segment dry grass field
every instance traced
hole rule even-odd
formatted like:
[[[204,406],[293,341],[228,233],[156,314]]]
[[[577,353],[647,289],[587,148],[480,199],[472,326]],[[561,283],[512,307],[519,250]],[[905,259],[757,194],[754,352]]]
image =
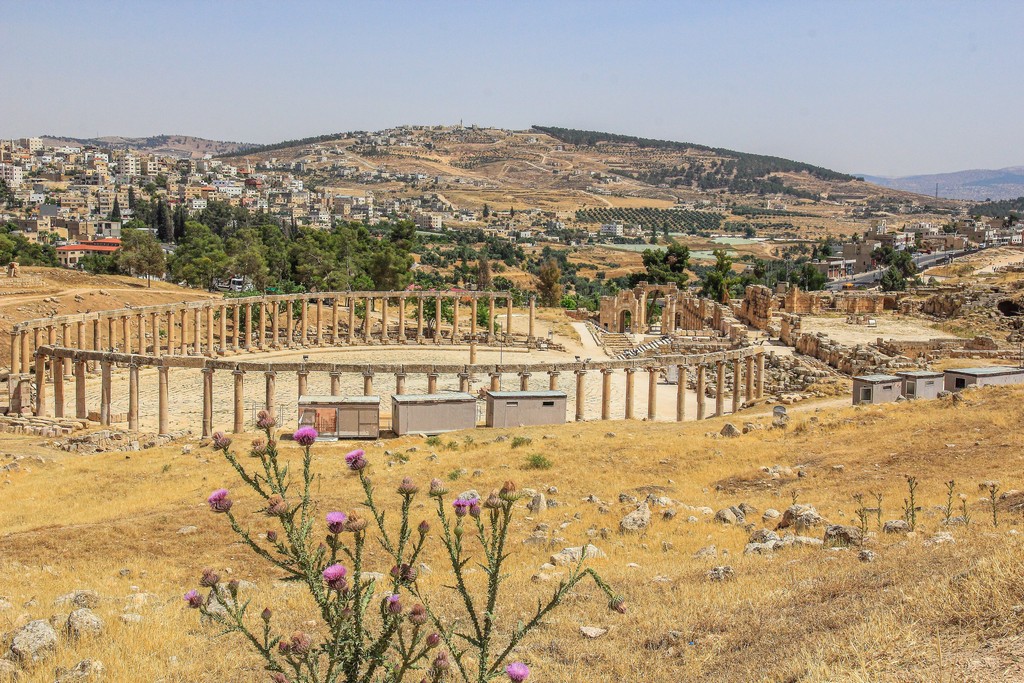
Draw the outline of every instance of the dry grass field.
[[[1022,388],[967,391],[963,401],[937,400],[794,414],[789,429],[763,429],[732,439],[713,437],[725,420],[682,423],[610,422],[444,435],[440,444],[410,437],[367,446],[371,477],[384,499],[398,500],[392,489],[407,475],[425,487],[431,477],[447,478],[453,494],[471,488],[484,494],[507,479],[548,494],[559,506],[533,516],[520,503],[505,592],[512,600],[498,609],[499,624],[507,630],[556,584],[534,577],[552,552],[591,540],[608,555],[590,562],[628,601],[628,615],[614,614],[594,586],[585,586],[515,653],[534,670],[531,681],[1022,681],[1024,650],[1024,547],[1016,493],[1000,503],[998,529],[978,483],[997,479],[1003,492],[1022,487]],[[269,520],[229,466],[207,446],[177,444],[141,452],[78,456],[55,452],[33,438],[4,436],[0,465],[13,455],[28,456],[0,475],[0,632],[70,611],[54,600],[76,589],[95,590],[101,597],[95,611],[107,622],[104,635],[71,643],[62,638],[57,653],[18,678],[23,683],[53,682],[55,669],[89,657],[102,660],[109,681],[243,682],[267,680],[254,656],[235,638],[218,638],[180,599],[206,566],[254,585],[243,589],[257,612],[266,604],[284,635],[301,628],[319,636],[309,601],[235,542],[223,517],[211,514],[204,501],[210,490],[230,488],[240,521],[258,534]],[[901,518],[908,474],[917,477],[918,530],[908,536],[877,533],[874,511],[867,519],[873,562],[859,561],[857,548],[788,547],[769,555],[743,554],[749,531],[716,523],[698,507],[716,510],[744,502],[758,510],[747,515],[754,529],[776,525],[760,519],[767,507],[782,511],[795,500],[812,505],[830,522],[857,525],[855,494],[882,493],[882,520]],[[320,511],[352,510],[360,491],[342,460],[352,443],[315,445],[316,493]],[[617,522],[635,506],[619,503],[619,494],[667,496],[672,504],[653,507],[652,525],[642,534],[620,535]],[[422,583],[438,597],[450,578],[436,540],[429,542]],[[943,527],[946,480],[968,499],[970,526]],[[551,547],[519,543],[541,523],[548,525]],[[733,567],[733,580],[712,583],[707,570],[720,564]],[[549,470],[528,469],[526,457],[537,452],[554,463]],[[594,641],[581,636],[580,625],[605,627],[609,633]],[[426,497],[412,509],[414,521],[432,516]],[[283,455],[294,463],[300,449],[284,440]],[[533,439],[517,449],[499,433]],[[717,547],[717,557],[693,557],[709,544]],[[953,541],[936,542],[935,533],[949,530]],[[368,568],[387,572],[374,554]],[[243,450],[251,437],[237,436],[234,444]],[[777,479],[761,470],[781,465]],[[805,533],[821,539],[822,526]]]

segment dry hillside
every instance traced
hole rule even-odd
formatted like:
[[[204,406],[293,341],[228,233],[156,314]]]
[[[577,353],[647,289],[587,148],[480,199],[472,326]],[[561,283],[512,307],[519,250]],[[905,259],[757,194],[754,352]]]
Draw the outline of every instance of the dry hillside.
[[[795,413],[788,429],[769,429],[767,416],[751,418],[764,428],[731,439],[715,436],[725,420],[683,423],[610,422],[511,431],[532,441],[495,440],[502,431],[449,434],[437,444],[410,437],[367,447],[372,479],[385,499],[406,475],[424,486],[434,475],[451,480],[452,493],[472,488],[485,493],[510,478],[558,503],[540,515],[519,509],[506,589],[515,601],[498,609],[499,624],[506,629],[552,589],[561,570],[538,570],[554,551],[591,541],[608,555],[591,563],[627,599],[628,615],[610,614],[600,593],[588,586],[556,613],[514,655],[532,667],[531,681],[1019,681],[1023,677],[1024,541],[1019,535],[1021,493],[1023,388],[969,390],[963,398]],[[70,608],[55,600],[76,589],[97,591],[96,611],[106,623],[103,637],[61,642],[55,655],[18,680],[25,683],[53,682],[55,669],[89,657],[103,661],[110,681],[266,681],[255,658],[237,639],[216,637],[180,600],[205,567],[254,584],[243,589],[257,611],[269,604],[283,633],[316,629],[309,603],[233,540],[224,518],[210,513],[204,501],[211,489],[229,487],[241,522],[258,534],[269,522],[229,466],[208,447],[173,445],[130,454],[68,455],[26,437],[7,437],[3,445],[3,496],[0,500],[1,633],[34,619],[61,620]],[[869,532],[862,548],[831,549],[799,544],[764,554],[743,554],[752,531],[777,525],[767,509],[783,511],[797,499],[833,523],[858,526],[856,493],[872,505],[880,493],[883,511],[865,513]],[[358,484],[342,465],[350,443],[315,445],[319,510],[353,510]],[[916,533],[880,534],[877,521],[902,518],[908,473],[918,477]],[[437,596],[450,579],[436,541],[429,542],[421,582]],[[620,534],[618,521],[649,494],[654,496],[650,526],[640,533]],[[965,495],[970,525],[944,526],[945,482],[955,479],[954,516]],[[997,528],[979,484],[994,479],[1008,496],[999,503]],[[711,512],[743,504],[748,526],[715,522]],[[549,470],[526,467],[529,455],[542,454],[554,464]],[[593,641],[580,635],[580,626],[605,627],[609,632]],[[731,566],[731,580],[710,580],[709,569]],[[813,525],[801,534],[821,540],[825,527]],[[293,463],[300,450],[286,441],[283,452]],[[521,544],[531,533],[548,539],[542,544]],[[414,507],[414,520],[428,515],[426,505]]]

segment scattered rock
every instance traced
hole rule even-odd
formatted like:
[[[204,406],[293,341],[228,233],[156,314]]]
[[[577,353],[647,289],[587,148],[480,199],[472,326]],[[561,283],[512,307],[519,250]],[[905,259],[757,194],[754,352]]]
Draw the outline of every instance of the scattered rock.
[[[792,527],[798,531],[812,527],[827,524],[827,522],[819,515],[814,507],[810,505],[795,504],[787,508],[777,526],[778,529],[784,529]]]
[[[141,623],[142,619],[143,619],[142,615],[135,613],[122,613],[119,618],[122,623],[129,624],[134,624]]]
[[[883,526],[883,532],[889,534],[906,534],[910,532],[910,526],[908,522],[899,518],[898,520],[890,520],[885,522]]]
[[[88,608],[80,608],[71,613],[68,617],[65,627],[65,631],[69,638],[76,639],[86,636],[93,636],[101,634],[104,629],[104,624],[103,620]]]
[[[62,668],[57,669],[56,683],[69,683],[82,681],[101,680],[105,668],[99,660],[94,660],[86,659],[81,661],[70,670],[66,670]]]
[[[51,654],[57,645],[57,633],[46,620],[34,620],[15,631],[11,640],[10,653],[16,661],[24,663],[37,662],[42,660]]]
[[[608,629],[590,626],[581,626],[580,631],[583,636],[589,639],[595,639],[605,635],[608,631]]]
[[[858,554],[858,559],[862,562],[870,563],[875,561],[876,556],[872,550],[868,549],[861,549]]]
[[[941,531],[934,534],[924,543],[927,545],[933,545],[952,544],[956,542],[953,536],[950,532]]]
[[[720,433],[722,436],[732,438],[740,436],[742,432],[735,425],[728,421],[723,427]]]
[[[718,553],[715,545],[710,545],[704,547],[697,551],[694,555],[695,558],[716,557]]]
[[[732,567],[728,565],[723,566],[717,566],[708,571],[708,579],[715,582],[722,582],[734,578],[735,573]]]
[[[78,590],[59,597],[53,603],[58,606],[72,606],[78,608],[94,608],[98,606],[100,602],[100,597],[97,592],[90,590]]]
[[[649,526],[651,519],[651,512],[648,504],[645,502],[639,505],[637,509],[625,516],[620,522],[620,531],[625,533],[642,531]]]
[[[776,532],[766,529],[760,529],[753,532],[748,539],[748,543],[763,544],[781,540]]]
[[[766,522],[771,520],[778,519],[781,515],[778,511],[772,508],[767,508],[762,516],[762,520]]]
[[[737,507],[733,506],[718,511],[715,515],[714,520],[723,524],[730,524],[741,525],[746,521],[743,512]]]
[[[177,533],[183,535],[188,535],[196,533],[199,529],[195,526],[184,526],[178,529]]]
[[[545,512],[548,506],[546,498],[543,493],[536,493],[528,505],[528,508],[532,513],[537,514]]]
[[[862,534],[861,529],[853,526],[841,525],[830,525],[825,529],[823,541],[825,546],[830,547],[845,547],[859,545],[862,540]]]
[[[588,559],[601,558],[605,558],[606,554],[593,544],[589,544],[584,547],[568,547],[552,555],[550,559],[551,564],[558,566],[572,565],[578,563],[582,557]]]

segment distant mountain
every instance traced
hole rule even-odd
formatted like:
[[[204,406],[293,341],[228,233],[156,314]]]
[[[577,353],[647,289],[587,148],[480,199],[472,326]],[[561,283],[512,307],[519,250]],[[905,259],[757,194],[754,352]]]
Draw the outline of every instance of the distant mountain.
[[[978,169],[947,173],[898,177],[864,176],[866,181],[879,185],[896,189],[934,196],[938,184],[938,196],[944,198],[976,201],[1012,199],[1024,195],[1024,165],[999,169]]]
[[[95,138],[79,138],[43,135],[44,144],[55,145],[63,144],[116,149],[131,149],[146,153],[155,153],[174,156],[200,158],[208,154],[214,156],[234,153],[254,146],[248,143],[217,141],[192,136],[178,135],[159,135],[147,137],[133,137],[111,136]]]

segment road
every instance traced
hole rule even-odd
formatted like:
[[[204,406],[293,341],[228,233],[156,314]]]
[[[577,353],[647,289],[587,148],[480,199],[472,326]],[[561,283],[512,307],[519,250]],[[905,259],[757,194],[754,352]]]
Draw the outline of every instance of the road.
[[[918,272],[940,263],[945,262],[978,251],[976,248],[967,250],[955,250],[938,252],[915,254],[912,259],[918,268]],[[852,276],[831,281],[825,286],[831,290],[841,290],[846,283],[851,283],[855,286],[870,286],[880,280],[885,268],[881,268]]]

